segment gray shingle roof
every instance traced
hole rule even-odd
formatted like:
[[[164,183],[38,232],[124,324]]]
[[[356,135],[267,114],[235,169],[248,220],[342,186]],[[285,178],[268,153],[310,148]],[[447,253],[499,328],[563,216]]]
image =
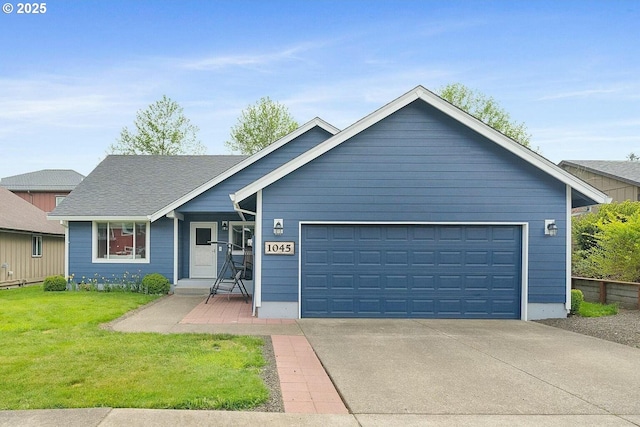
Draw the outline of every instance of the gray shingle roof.
[[[2,178],[0,181],[1,186],[13,191],[42,191],[46,192],[63,191],[71,191],[84,179],[83,175],[73,170],[68,170],[48,169]]]
[[[33,232],[47,234],[57,234],[64,235],[64,229],[58,221],[51,221],[47,220],[46,213],[5,188],[0,187],[0,229]]]
[[[561,168],[566,165],[584,169],[591,172],[597,173],[616,179],[630,183],[633,185],[640,185],[640,162],[624,161],[587,160],[565,160],[560,163]]]
[[[50,217],[61,216],[146,216],[155,213],[243,160],[246,156],[230,155],[198,156],[115,155],[111,155],[101,162],[50,215]]]

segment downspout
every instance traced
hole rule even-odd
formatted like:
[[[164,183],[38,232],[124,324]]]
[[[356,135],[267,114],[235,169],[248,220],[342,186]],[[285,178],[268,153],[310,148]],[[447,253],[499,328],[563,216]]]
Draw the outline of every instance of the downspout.
[[[235,194],[229,194],[229,196],[232,201],[234,209],[241,217],[245,222],[246,220],[244,214],[253,215],[256,219],[255,232],[253,241],[254,253],[254,273],[253,278],[254,282],[252,302],[252,316],[255,317],[257,308],[256,302],[257,302],[256,294],[257,294],[256,290],[259,290],[260,274],[259,268],[261,264],[258,259],[260,255],[256,244],[259,243],[259,239],[256,239],[256,236],[259,236],[261,228],[259,224],[257,212],[253,212],[248,210],[242,209],[239,205],[239,203],[235,201]]]
[[[60,221],[60,223],[64,228],[64,237],[65,240],[64,245],[64,270],[65,280],[69,280],[70,276],[69,271],[69,225],[68,221]]]

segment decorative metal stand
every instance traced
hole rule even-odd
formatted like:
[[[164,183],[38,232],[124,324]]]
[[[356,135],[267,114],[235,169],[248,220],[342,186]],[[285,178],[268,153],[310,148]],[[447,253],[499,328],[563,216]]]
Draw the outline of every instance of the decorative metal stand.
[[[246,303],[248,302],[249,295],[243,282],[242,279],[245,272],[244,268],[240,268],[234,263],[232,253],[234,247],[241,249],[242,248],[229,242],[211,242],[211,244],[222,245],[227,245],[227,250],[224,263],[213,285],[211,286],[209,295],[205,303],[208,303],[210,298],[221,292],[226,293],[227,295],[231,294],[237,286]]]

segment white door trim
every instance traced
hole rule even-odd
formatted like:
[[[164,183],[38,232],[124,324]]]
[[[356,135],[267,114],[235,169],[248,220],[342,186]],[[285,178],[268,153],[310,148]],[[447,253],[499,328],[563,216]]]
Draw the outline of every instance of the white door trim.
[[[190,222],[189,247],[189,278],[215,278],[217,275],[217,245],[209,245],[212,256],[212,265],[208,274],[204,274],[194,271],[194,258],[195,237],[196,228],[202,228],[209,227],[212,229],[211,238],[212,241],[217,241],[217,233],[218,229],[217,222]]]

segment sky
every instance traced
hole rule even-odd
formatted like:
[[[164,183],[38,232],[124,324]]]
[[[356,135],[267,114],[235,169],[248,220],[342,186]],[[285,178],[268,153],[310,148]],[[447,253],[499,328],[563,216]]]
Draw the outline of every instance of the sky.
[[[43,169],[73,169],[87,176],[104,157],[124,127],[132,128],[137,113],[165,95],[179,103],[188,119],[199,128],[198,136],[209,154],[230,154],[224,144],[243,109],[266,96],[286,106],[300,125],[318,116],[341,130],[420,84],[433,92],[456,81],[495,99],[515,121],[527,124],[532,146],[555,164],[563,160],[624,160],[631,151],[640,154],[640,0],[520,1],[447,0],[223,1],[46,0],[44,14],[19,14],[17,1],[4,0],[0,20],[0,178]]]

